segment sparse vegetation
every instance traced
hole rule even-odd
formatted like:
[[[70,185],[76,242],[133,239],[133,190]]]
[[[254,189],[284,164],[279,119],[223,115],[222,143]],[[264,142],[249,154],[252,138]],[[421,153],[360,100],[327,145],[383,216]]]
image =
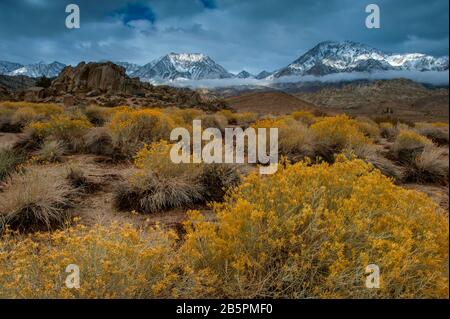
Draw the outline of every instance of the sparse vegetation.
[[[2,204],[0,208],[0,224],[3,226],[8,225],[13,229],[28,231],[44,229],[48,230],[56,226],[61,226],[68,216],[67,208],[73,204],[74,197],[78,191],[69,184],[59,171],[44,170],[37,167],[28,167],[23,173],[19,172],[14,173],[9,176],[2,187],[0,194],[0,201]]]
[[[223,110],[214,113],[197,109],[116,107],[84,106],[63,107],[53,104],[15,103],[0,103],[0,130],[23,133],[5,134],[9,147],[0,147],[0,297],[81,298],[448,298],[448,217],[431,198],[423,193],[402,188],[416,186],[442,189],[448,185],[448,123],[413,123],[340,115],[332,116],[301,110],[286,115],[261,117],[254,113],[239,113]],[[256,165],[206,164],[202,163],[174,164],[169,157],[171,145],[167,140],[173,127],[181,126],[191,130],[193,119],[202,119],[202,128],[215,127],[223,131],[227,127],[278,128],[280,164],[276,175],[258,176]],[[83,286],[76,290],[65,289],[65,266],[74,262],[83,269]],[[382,289],[365,289],[365,266],[375,262],[382,270]],[[70,223],[73,214],[88,215],[88,219],[74,225]],[[148,226],[160,222],[178,231],[179,237],[168,229]],[[90,209],[101,209],[101,214],[94,216]],[[125,224],[129,219],[135,226]]]

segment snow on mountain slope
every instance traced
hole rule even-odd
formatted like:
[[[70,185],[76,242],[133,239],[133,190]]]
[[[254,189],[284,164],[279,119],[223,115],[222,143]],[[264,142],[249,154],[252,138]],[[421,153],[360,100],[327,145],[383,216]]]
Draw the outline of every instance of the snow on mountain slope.
[[[299,58],[287,66],[277,71],[268,78],[272,79],[284,76],[299,75],[323,75],[342,72],[368,72],[384,70],[401,70],[424,71],[439,71],[448,70],[448,57],[437,58],[423,54],[416,53],[410,54],[389,54],[364,44],[348,41],[339,42],[327,41],[318,44]]]
[[[6,61],[0,61],[0,75],[4,75],[8,74],[13,71],[22,67],[24,66],[22,64]]]
[[[62,69],[66,66],[63,64],[55,61],[55,62],[48,64],[44,62],[40,62],[35,64],[29,64],[12,71],[8,74],[13,76],[18,75],[23,75],[31,77],[38,77],[45,76],[49,78],[58,76]]]
[[[205,79],[216,79],[231,78],[234,76],[206,55],[195,53],[170,53],[145,65],[132,74],[132,76],[137,76],[143,79],[153,79],[174,80],[180,78],[196,80]]]

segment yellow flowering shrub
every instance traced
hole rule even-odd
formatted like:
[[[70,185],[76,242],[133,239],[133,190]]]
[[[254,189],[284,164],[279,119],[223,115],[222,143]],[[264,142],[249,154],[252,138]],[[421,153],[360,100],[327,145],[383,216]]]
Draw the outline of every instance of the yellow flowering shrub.
[[[127,106],[106,107],[95,105],[89,105],[84,109],[84,113],[91,123],[98,125],[102,125],[110,120],[112,116],[116,113],[120,111],[128,110],[132,110]]]
[[[41,103],[21,102],[0,102],[0,110],[7,109],[11,110],[16,111],[22,108],[28,108],[33,109],[36,113],[44,115],[48,117],[52,115],[60,114],[64,112],[64,108],[58,104],[46,103]]]
[[[364,135],[360,130],[355,120],[350,119],[347,115],[336,115],[338,116],[320,118],[315,123],[310,126],[311,131],[318,144],[331,148],[337,151],[347,148],[351,148],[358,147],[365,144],[370,144],[371,140]]]
[[[51,116],[48,121],[44,121],[32,122],[27,128],[34,135],[41,139],[51,138],[63,142],[65,145],[74,150],[81,148],[83,145],[83,137],[92,126],[92,124],[84,117],[74,117],[64,114],[55,116]]]
[[[315,121],[315,117],[311,112],[304,110],[298,110],[300,111],[296,111],[291,114],[294,119],[298,121],[300,121],[307,125],[310,125],[314,123]]]
[[[174,121],[160,110],[156,109],[145,109],[133,110],[129,109],[127,110],[122,110],[115,113],[108,126],[114,145],[120,149],[124,154],[131,157],[140,148],[146,143],[150,143],[162,139],[168,139],[170,135],[171,130],[176,126]]]
[[[361,160],[348,160],[340,156],[333,165],[323,163],[312,165],[308,162],[302,162],[279,169],[277,173],[263,178],[254,173],[244,179],[243,183],[231,192],[224,203],[214,205],[217,221],[206,221],[199,212],[192,212],[181,253],[190,280],[186,292],[187,296],[241,298],[448,298],[448,221],[436,204],[424,194],[395,186],[392,181]],[[365,269],[370,264],[378,265],[381,272],[381,289],[368,289],[365,285],[366,276]]]
[[[219,111],[215,114],[219,114],[225,117],[230,124],[241,125],[247,125],[257,120],[258,117],[256,113],[250,112],[244,112],[240,113],[229,111],[231,110],[224,109]]]
[[[90,228],[80,225],[51,233],[37,233],[26,236],[19,236],[11,234],[5,235],[0,242],[0,298],[162,298],[171,296],[171,285],[177,276],[169,269],[174,256],[174,234],[157,228],[138,230],[128,225],[113,224],[108,227],[96,225]],[[78,265],[80,272],[80,289],[68,289],[65,283],[67,275],[66,267],[71,264]]]
[[[363,117],[359,117],[355,120],[358,128],[364,135],[368,137],[377,140],[380,136],[380,129],[377,123],[370,119],[370,118]]]
[[[0,102],[0,130],[11,131],[20,131],[24,127],[33,121],[48,119],[50,116],[63,113],[63,107],[56,104],[42,103],[16,102]]]
[[[201,168],[202,164],[190,163],[181,163],[177,164],[172,162],[170,158],[170,151],[173,145],[164,140],[160,140],[151,144],[147,144],[141,149],[137,153],[134,157],[134,161],[135,167],[141,170],[142,174],[149,174],[147,173],[157,174],[164,177],[181,177],[185,175],[189,175],[196,176]]]

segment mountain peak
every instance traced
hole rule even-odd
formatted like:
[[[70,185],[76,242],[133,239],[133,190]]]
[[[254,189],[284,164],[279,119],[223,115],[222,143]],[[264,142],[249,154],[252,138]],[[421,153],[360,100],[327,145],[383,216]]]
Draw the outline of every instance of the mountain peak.
[[[247,71],[245,70],[243,70],[237,74],[236,77],[239,78],[243,79],[250,78],[254,78],[254,75],[253,75]]]
[[[197,80],[202,79],[212,79],[231,78],[232,75],[208,56],[200,53],[178,53],[172,52],[147,64],[132,74],[132,76],[137,76],[144,79],[150,79],[173,80],[180,78]]]
[[[414,53],[402,54],[390,54],[374,48],[368,45],[352,41],[325,41],[318,44],[286,67],[279,70],[274,73],[270,78],[278,78],[284,76],[290,76],[294,75],[298,76],[311,75],[320,76],[333,73],[366,72],[394,70],[437,71],[448,70],[448,57],[441,58],[437,58],[423,54]]]

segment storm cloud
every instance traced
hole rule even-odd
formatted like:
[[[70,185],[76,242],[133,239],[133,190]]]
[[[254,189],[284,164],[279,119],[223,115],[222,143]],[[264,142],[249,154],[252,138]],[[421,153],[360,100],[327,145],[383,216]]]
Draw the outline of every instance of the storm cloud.
[[[447,0],[400,0],[396,1],[384,0],[376,1],[381,10],[381,29],[369,29],[365,28],[365,6],[375,1],[350,0],[171,0],[127,1],[114,0],[102,1],[74,0],[67,2],[59,0],[0,0],[0,59],[23,63],[32,63],[42,60],[49,62],[56,60],[68,64],[75,64],[81,61],[111,60],[116,61],[125,61],[143,64],[170,52],[200,52],[208,55],[231,72],[238,72],[243,69],[256,74],[264,69],[270,71],[287,65],[319,42],[327,40],[350,40],[364,43],[389,52],[418,52],[437,56],[448,55],[448,16],[449,4]],[[81,29],[65,29],[65,6],[70,3],[78,4],[81,12]]]

